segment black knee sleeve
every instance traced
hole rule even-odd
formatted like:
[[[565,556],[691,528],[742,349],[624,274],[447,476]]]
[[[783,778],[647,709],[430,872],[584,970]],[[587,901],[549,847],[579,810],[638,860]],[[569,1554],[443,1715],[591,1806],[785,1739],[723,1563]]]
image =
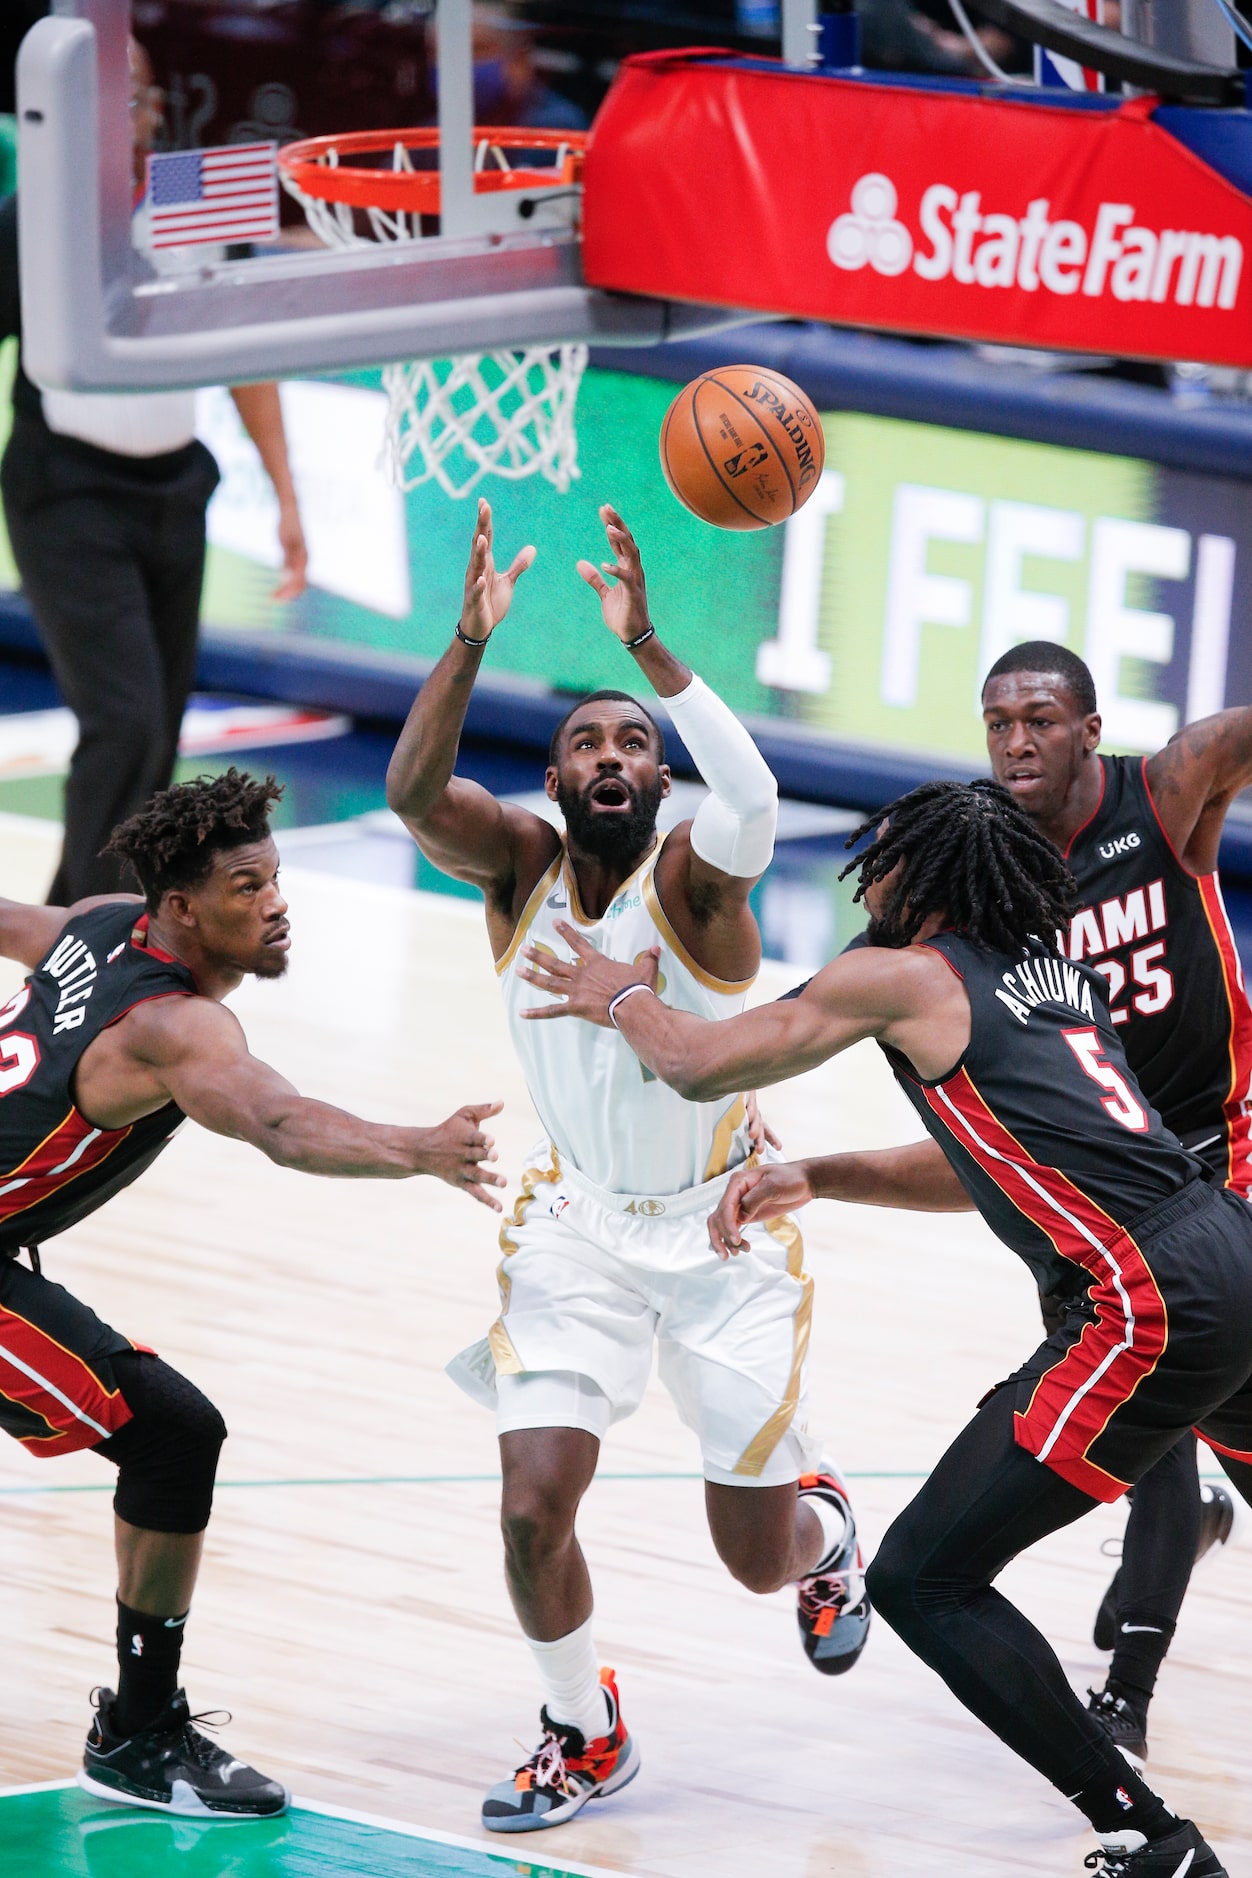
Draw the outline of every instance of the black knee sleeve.
[[[218,1456],[227,1432],[221,1413],[191,1382],[154,1355],[130,1351],[112,1360],[122,1395],[133,1413],[131,1421],[95,1449],[119,1468],[114,1508],[119,1517],[135,1526],[156,1532],[192,1534],[202,1531],[209,1521]]]

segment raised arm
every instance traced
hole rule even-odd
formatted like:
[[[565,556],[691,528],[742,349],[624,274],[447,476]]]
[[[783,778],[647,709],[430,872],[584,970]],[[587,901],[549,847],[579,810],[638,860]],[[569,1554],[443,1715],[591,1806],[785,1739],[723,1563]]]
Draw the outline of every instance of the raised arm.
[[[114,1127],[151,1110],[154,1100],[169,1099],[209,1131],[250,1143],[277,1164],[307,1173],[341,1177],[402,1178],[431,1173],[499,1212],[500,1206],[487,1190],[506,1183],[488,1164],[496,1159],[491,1138],[482,1132],[480,1123],[500,1109],[501,1103],[467,1105],[435,1128],[407,1128],[371,1123],[323,1102],[303,1097],[282,1075],[250,1053],[241,1025],[223,1005],[201,998],[167,998],[137,1006],[109,1033],[85,1053],[78,1073],[78,1105],[96,1123]]]
[[[747,905],[750,891],[772,859],[778,809],[777,783],[751,737],[728,706],[664,646],[651,620],[640,551],[619,513],[606,504],[600,509],[613,559],[599,568],[580,560],[577,571],[599,597],[605,622],[633,657],[638,668],[662,700],[710,792],[692,820],[673,831],[657,867],[657,888],[666,912],[683,942],[719,975],[737,979],[751,974],[759,961],[759,935]]]
[[[551,827],[526,811],[497,801],[485,788],[453,774],[470,695],[490,636],[507,615],[517,581],[534,560],[535,548],[522,547],[505,574],[495,570],[491,508],[480,498],[457,633],[420,690],[393,753],[387,772],[387,804],[404,822],[424,854],[445,873],[474,884],[495,900],[507,899],[519,875],[542,871],[556,844]]]
[[[1199,875],[1216,869],[1223,824],[1230,804],[1241,790],[1252,785],[1252,707],[1245,706],[1230,709],[1186,726],[1159,753],[1147,760],[1146,776],[1160,819],[1174,848],[1186,866]]]

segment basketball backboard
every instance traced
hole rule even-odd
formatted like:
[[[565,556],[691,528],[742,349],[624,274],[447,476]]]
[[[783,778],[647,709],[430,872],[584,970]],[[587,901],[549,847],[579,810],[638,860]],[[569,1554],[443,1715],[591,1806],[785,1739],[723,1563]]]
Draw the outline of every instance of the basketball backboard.
[[[734,311],[587,288],[582,275],[579,237],[569,191],[552,187],[486,195],[473,187],[471,0],[437,0],[442,209],[439,235],[398,244],[275,252],[239,261],[210,257],[187,271],[157,274],[134,246],[127,59],[130,0],[56,0],[54,16],[38,22],[22,45],[18,67],[21,185],[19,195],[25,365],[42,385],[79,390],[155,389],[303,374],[529,343],[654,343],[736,322]],[[798,62],[807,56],[815,0],[786,0],[783,50]]]

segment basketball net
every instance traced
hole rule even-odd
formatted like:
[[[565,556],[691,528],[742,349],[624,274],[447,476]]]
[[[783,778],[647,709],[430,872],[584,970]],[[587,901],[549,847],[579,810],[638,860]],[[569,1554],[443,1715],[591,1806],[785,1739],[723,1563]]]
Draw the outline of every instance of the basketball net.
[[[574,409],[589,353],[585,343],[460,354],[443,359],[396,363],[383,367],[382,382],[388,403],[382,459],[391,483],[407,492],[434,480],[452,498],[463,498],[489,473],[515,482],[539,473],[563,494],[579,475]],[[353,209],[312,195],[279,164],[283,188],[299,202],[314,233],[327,247],[360,247],[376,242],[401,242],[421,238],[421,215],[366,207],[363,212],[371,234],[359,234]],[[483,139],[476,151],[476,168],[497,167],[507,173],[511,167],[502,148]],[[391,149],[391,173],[414,172],[407,148],[398,140]],[[324,159],[332,169],[338,161],[333,146]]]

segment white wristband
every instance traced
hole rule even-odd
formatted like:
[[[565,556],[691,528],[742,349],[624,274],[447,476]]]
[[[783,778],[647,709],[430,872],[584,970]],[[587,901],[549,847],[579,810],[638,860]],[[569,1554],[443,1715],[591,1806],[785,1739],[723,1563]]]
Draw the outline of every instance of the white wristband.
[[[652,988],[641,981],[636,981],[620,990],[610,1001],[606,1011],[614,1028],[618,1028],[616,1017],[616,1009],[625,1000],[635,992],[644,991],[651,992]]]

